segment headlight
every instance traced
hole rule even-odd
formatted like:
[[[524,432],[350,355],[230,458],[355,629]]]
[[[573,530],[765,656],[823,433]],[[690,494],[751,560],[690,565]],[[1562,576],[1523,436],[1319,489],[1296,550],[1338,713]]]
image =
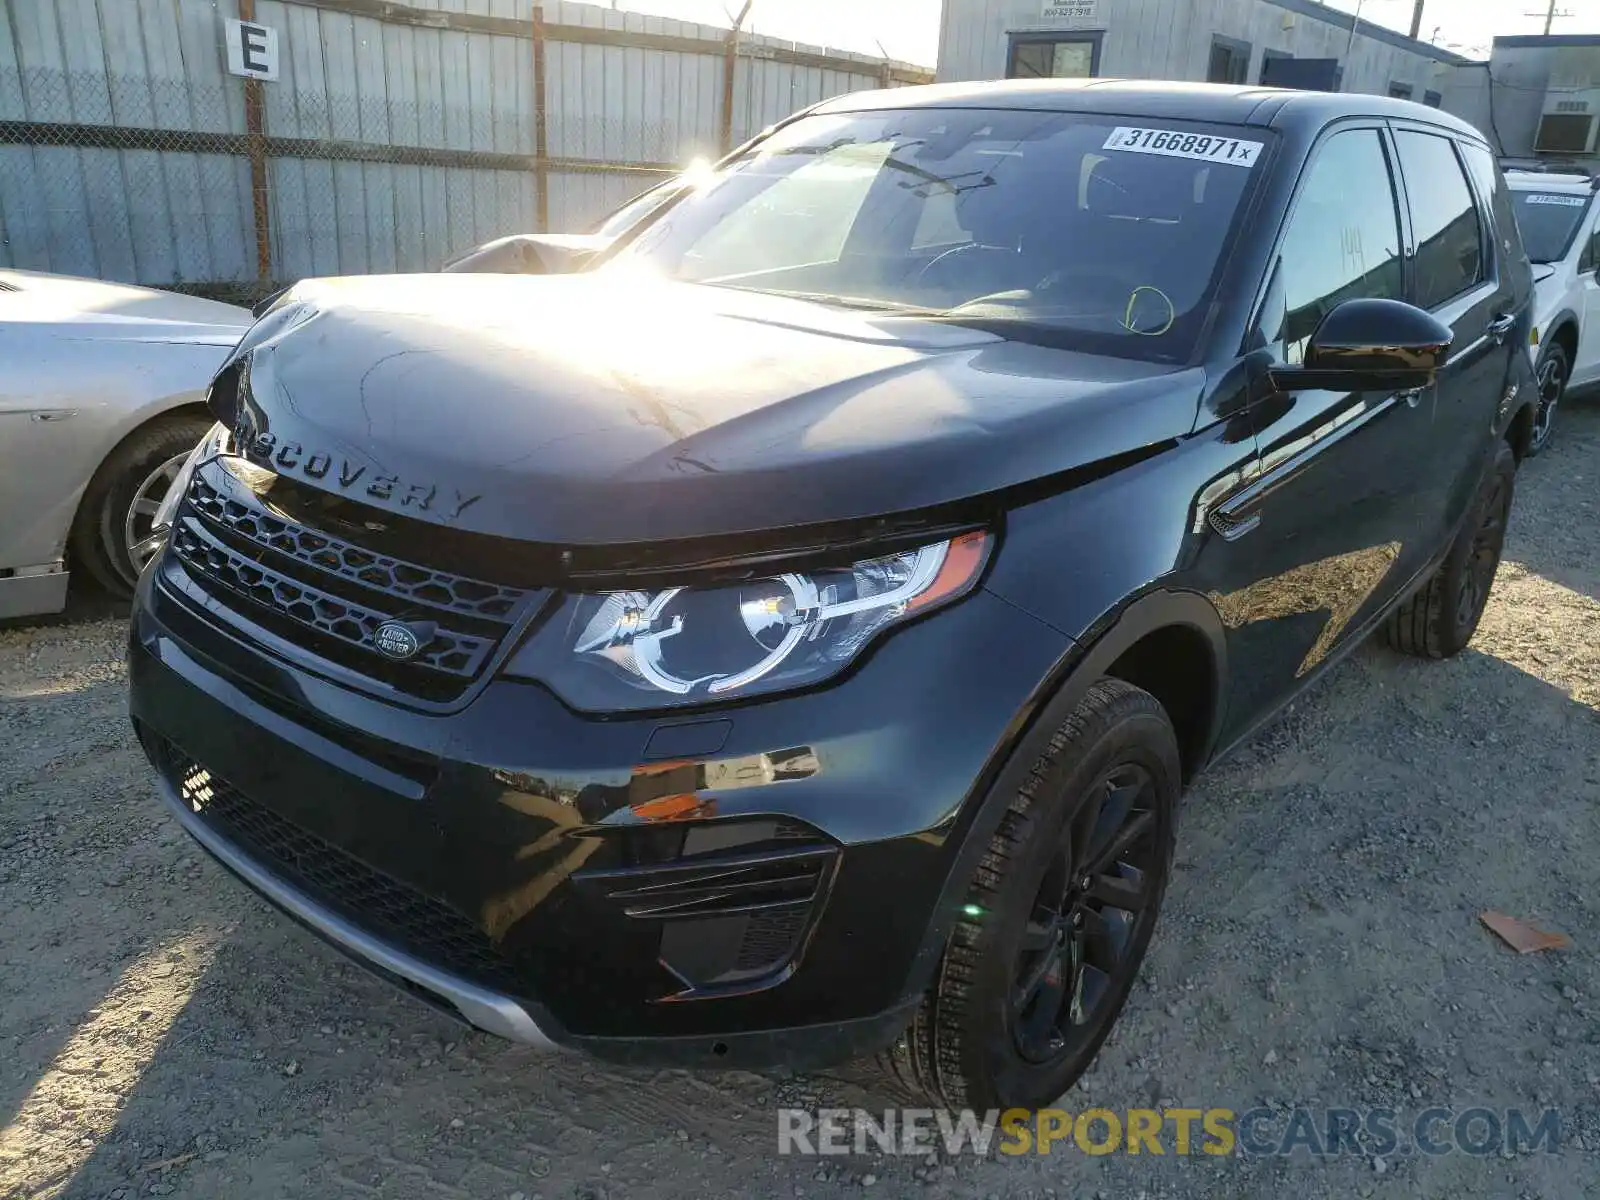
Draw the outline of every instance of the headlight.
[[[170,529],[181,501],[188,489],[194,473],[200,464],[223,452],[227,447],[231,431],[218,422],[205,436],[187,458],[162,499],[153,518],[151,535],[163,534]]]
[[[971,533],[927,546],[814,573],[785,573],[737,584],[584,595],[569,601],[566,619],[528,645],[510,662],[509,674],[540,677],[577,708],[593,711],[616,711],[702,703],[816,684],[843,669],[873,638],[895,624],[966,595],[980,578],[991,540],[985,533]]]

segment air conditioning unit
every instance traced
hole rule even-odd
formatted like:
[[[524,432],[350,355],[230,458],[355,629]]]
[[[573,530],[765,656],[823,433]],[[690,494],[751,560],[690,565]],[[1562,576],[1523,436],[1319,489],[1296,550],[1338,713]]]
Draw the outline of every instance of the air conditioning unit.
[[[1533,147],[1536,153],[1576,156],[1592,154],[1596,146],[1597,122],[1600,117],[1600,51],[1589,47],[1563,47],[1556,50],[1552,59],[1547,88]]]

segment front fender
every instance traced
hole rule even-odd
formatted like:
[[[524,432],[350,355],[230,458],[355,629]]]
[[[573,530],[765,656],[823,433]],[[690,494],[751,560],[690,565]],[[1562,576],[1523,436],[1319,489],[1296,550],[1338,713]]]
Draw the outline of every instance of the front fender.
[[[1126,650],[1153,631],[1176,625],[1192,628],[1203,636],[1213,652],[1216,680],[1226,679],[1226,648],[1222,620],[1209,600],[1196,592],[1156,589],[1129,601],[1110,617],[1092,643],[1072,645],[1032,697],[1014,725],[1016,736],[998,749],[980,787],[958,820],[967,827],[956,831],[960,850],[954,855],[936,907],[908,979],[907,1001],[927,990],[945,948],[974,873],[1013,798],[1026,781],[1034,763],[1046,752],[1050,739],[1082,701],[1090,688]],[[1217,702],[1206,748],[1208,757],[1215,744],[1223,705]]]

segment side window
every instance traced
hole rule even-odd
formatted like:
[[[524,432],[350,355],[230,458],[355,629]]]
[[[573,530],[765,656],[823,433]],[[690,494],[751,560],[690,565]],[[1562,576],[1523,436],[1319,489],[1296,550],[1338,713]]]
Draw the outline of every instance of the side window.
[[[1482,253],[1483,236],[1478,209],[1450,139],[1402,130],[1396,136],[1400,162],[1406,180],[1416,247],[1416,303],[1426,309],[1436,308],[1482,281],[1485,277]]]
[[[1494,157],[1485,145],[1463,142],[1459,147],[1470,174],[1477,183],[1480,196],[1487,197],[1493,229],[1488,249],[1490,256],[1485,265],[1485,275],[1490,274],[1496,261],[1513,264],[1525,257],[1522,238],[1513,208],[1509,189]]]
[[[1287,319],[1282,334],[1287,362],[1302,362],[1306,342],[1326,314],[1343,300],[1354,298],[1400,298],[1403,290],[1397,207],[1391,174],[1380,135],[1370,128],[1336,132],[1317,148],[1298,194],[1280,247],[1281,277]]]

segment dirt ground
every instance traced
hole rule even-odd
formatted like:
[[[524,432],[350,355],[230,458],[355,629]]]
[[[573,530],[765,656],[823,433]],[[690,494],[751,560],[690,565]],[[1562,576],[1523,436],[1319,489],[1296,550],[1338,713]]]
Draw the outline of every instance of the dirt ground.
[[[1551,451],[1522,470],[1508,551],[1487,617],[1471,649],[1449,664],[1418,664],[1369,645],[1192,791],[1183,823],[1177,871],[1145,974],[1098,1065],[1066,1106],[1218,1106],[1557,1107],[1563,1116],[1560,1153],[1328,1158],[1087,1157],[1075,1151],[1015,1159],[779,1158],[775,1106],[881,1104],[851,1071],[801,1079],[621,1071],[569,1056],[546,1057],[464,1030],[387,988],[281,919],[203,857],[163,814],[125,720],[121,622],[102,608],[0,633],[0,1196],[609,1198],[833,1195],[1046,1197],[1581,1196],[1600,1178],[1600,747],[1600,403],[1570,403]],[[1572,936],[1570,951],[1517,957],[1476,923],[1486,907],[1538,920]]]

